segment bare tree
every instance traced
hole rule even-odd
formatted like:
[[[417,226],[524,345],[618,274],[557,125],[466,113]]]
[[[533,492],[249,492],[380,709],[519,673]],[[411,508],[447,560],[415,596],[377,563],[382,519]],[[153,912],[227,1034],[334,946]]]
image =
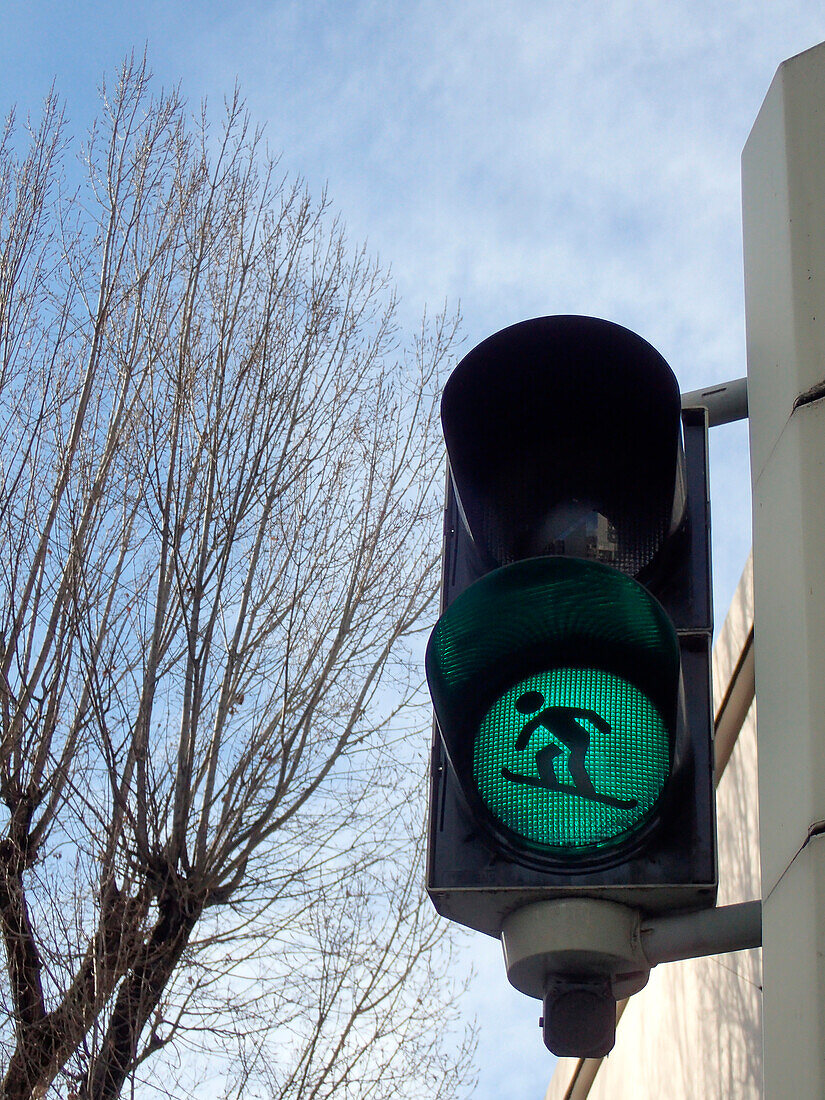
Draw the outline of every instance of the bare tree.
[[[192,121],[176,92],[153,95],[144,64],[131,59],[109,91],[84,156],[84,180],[70,193],[62,157],[67,128],[54,96],[24,146],[11,119],[0,147],[0,502],[2,613],[0,624],[0,798],[0,928],[5,960],[2,1097],[117,1097],[150,1058],[165,1060],[164,1091],[197,1072],[212,1074],[215,1093],[293,1097],[397,1095],[452,1095],[466,1068],[466,1044],[443,1044],[451,1003],[439,931],[422,901],[414,862],[420,811],[409,802],[422,755],[410,746],[410,722],[425,742],[410,645],[434,601],[439,464],[435,428],[437,377],[455,342],[455,322],[441,315],[403,341],[388,280],[363,251],[352,251],[327,206],[281,176],[235,95],[217,132],[203,113]]]

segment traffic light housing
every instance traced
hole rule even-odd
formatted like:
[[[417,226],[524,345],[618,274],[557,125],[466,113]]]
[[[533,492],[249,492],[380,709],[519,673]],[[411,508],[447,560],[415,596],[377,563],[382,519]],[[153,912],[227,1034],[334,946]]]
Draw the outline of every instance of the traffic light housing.
[[[608,321],[566,316],[523,321],[483,341],[460,362],[445,386],[441,411],[449,462],[444,537],[442,612],[427,648],[427,674],[435,711],[428,850],[428,892],[440,913],[472,928],[499,936],[506,916],[535,901],[577,896],[601,898],[653,912],[714,904],[716,879],[710,678],[711,606],[706,414],[703,409],[681,409],[678,385],[665,360],[640,337]]]

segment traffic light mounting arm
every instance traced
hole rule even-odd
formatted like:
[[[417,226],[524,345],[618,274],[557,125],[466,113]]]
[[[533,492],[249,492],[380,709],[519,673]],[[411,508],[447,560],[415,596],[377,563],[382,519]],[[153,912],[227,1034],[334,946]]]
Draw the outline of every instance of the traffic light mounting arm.
[[[514,912],[504,923],[502,943],[509,980],[520,991],[539,1000],[543,995],[546,975],[569,972],[588,973],[585,955],[589,955],[593,974],[607,973],[616,979],[616,996],[628,995],[627,980],[623,989],[618,978],[628,979],[633,971],[647,971],[658,964],[761,947],[762,902],[758,900],[673,915],[651,917],[619,904],[585,898],[575,898],[539,902]]]
[[[522,993],[543,1000],[544,1012],[541,1022],[546,1046],[558,1056],[601,1057],[610,1052],[615,1042],[616,1001],[639,991],[647,984],[650,968],[661,963],[761,947],[761,900],[693,912],[659,917],[644,917],[639,911],[616,903],[583,897],[539,902],[516,911],[505,920],[501,938],[509,982]]]
[[[709,428],[748,418],[748,397],[747,378],[741,378],[681,394],[682,408],[703,407],[707,409]]]

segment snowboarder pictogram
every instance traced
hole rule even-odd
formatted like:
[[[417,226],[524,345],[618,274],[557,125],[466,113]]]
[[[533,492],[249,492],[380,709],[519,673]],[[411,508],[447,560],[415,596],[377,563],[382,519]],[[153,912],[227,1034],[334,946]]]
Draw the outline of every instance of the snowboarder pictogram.
[[[573,794],[585,799],[618,808],[631,808],[637,805],[637,799],[621,799],[597,792],[586,766],[586,757],[590,747],[590,732],[583,722],[589,722],[604,734],[611,733],[611,726],[601,715],[590,709],[568,706],[546,705],[545,697],[538,691],[523,692],[514,705],[521,714],[534,716],[524,725],[516,741],[516,749],[522,751],[526,748],[533,733],[543,727],[568,750],[567,767],[573,783],[561,783],[555,768],[556,761],[564,752],[557,744],[549,744],[535,753],[535,760],[539,778],[521,775],[503,767],[501,774],[510,781],[548,790]]]

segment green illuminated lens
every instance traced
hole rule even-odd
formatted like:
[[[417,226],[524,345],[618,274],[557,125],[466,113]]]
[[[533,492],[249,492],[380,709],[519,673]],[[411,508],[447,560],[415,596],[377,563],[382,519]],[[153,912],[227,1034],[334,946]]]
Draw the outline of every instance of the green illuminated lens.
[[[656,707],[633,685],[616,675],[597,669],[557,668],[521,681],[502,695],[483,719],[474,747],[474,777],[479,793],[493,815],[513,833],[539,846],[570,851],[613,844],[625,838],[644,823],[659,797],[670,770],[669,734]]]

